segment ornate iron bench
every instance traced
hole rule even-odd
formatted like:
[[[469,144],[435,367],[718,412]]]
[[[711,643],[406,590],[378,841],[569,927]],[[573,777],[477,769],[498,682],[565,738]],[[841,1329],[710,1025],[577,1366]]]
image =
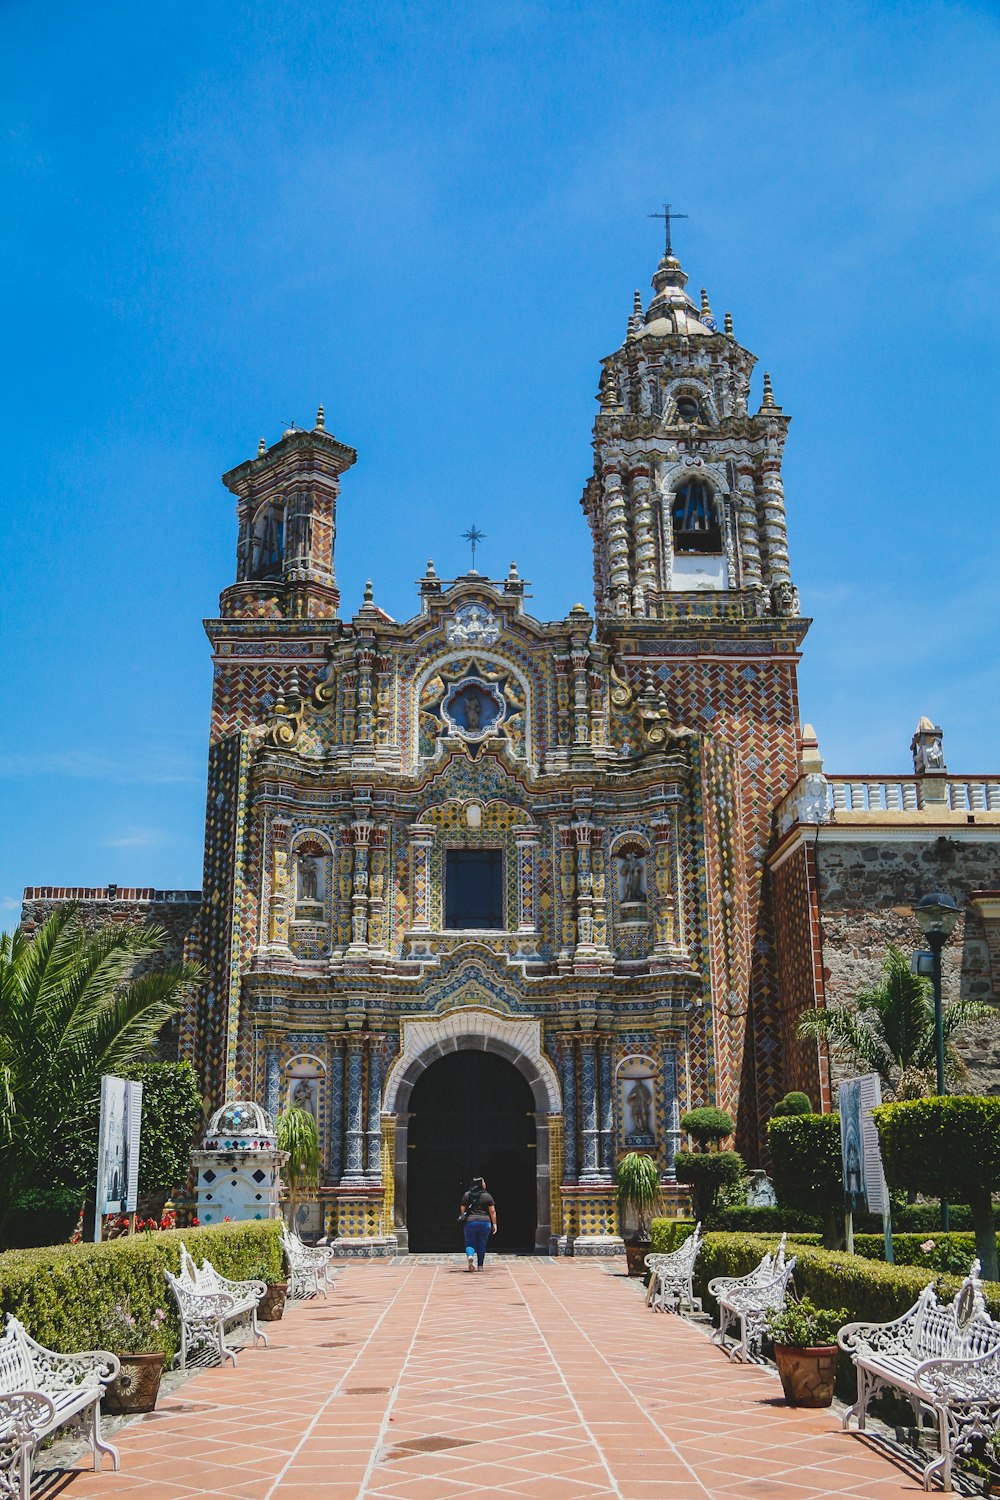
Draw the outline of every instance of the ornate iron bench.
[[[758,1353],[763,1335],[766,1313],[783,1309],[796,1258],[785,1259],[786,1234],[782,1234],[775,1256],[766,1253],[754,1271],[743,1277],[716,1277],[709,1282],[708,1291],[718,1302],[720,1322],[712,1337],[731,1360],[749,1361]],[[735,1321],[739,1329],[739,1337],[733,1344],[727,1341],[728,1328]]]
[[[691,1235],[674,1251],[665,1253],[651,1253],[645,1257],[645,1265],[651,1273],[646,1298],[647,1305],[658,1311],[666,1311],[667,1298],[671,1299],[678,1312],[684,1303],[693,1311],[702,1309],[701,1299],[695,1296],[693,1286],[694,1267],[702,1244],[701,1225],[699,1221]]]
[[[932,1475],[939,1474],[944,1491],[952,1490],[951,1473],[955,1456],[970,1447],[973,1439],[991,1434],[1000,1418],[1000,1325],[988,1314],[979,1277],[980,1263],[976,1260],[953,1301],[941,1306],[931,1284],[926,1287],[912,1308],[899,1318],[887,1323],[856,1322],[843,1326],[838,1335],[839,1346],[851,1355],[857,1371],[858,1399],[842,1418],[845,1430],[853,1416],[863,1432],[868,1404],[879,1388],[892,1387],[909,1397],[919,1427],[923,1411],[937,1423],[940,1452],[923,1470],[924,1489],[930,1488]]]
[[[8,1313],[5,1332],[0,1337],[0,1496],[29,1500],[33,1459],[39,1443],[63,1426],[86,1421],[96,1472],[100,1472],[103,1455],[111,1456],[114,1471],[120,1467],[118,1450],[101,1439],[100,1403],[108,1384],[117,1376],[121,1364],[115,1355],[104,1350],[62,1355],[34,1341],[18,1319]]]
[[[283,1225],[282,1230],[282,1243],[289,1270],[289,1296],[295,1298],[321,1294],[326,1298],[328,1285],[334,1276],[330,1264],[333,1253],[330,1249],[305,1245],[296,1234]]]
[[[226,1326],[246,1320],[246,1310],[231,1293],[222,1290],[212,1291],[194,1285],[186,1275],[176,1276],[167,1270],[163,1272],[178,1309],[181,1329],[181,1347],[174,1359],[174,1364],[185,1370],[189,1350],[208,1345],[214,1347],[223,1363],[228,1360],[236,1364],[236,1351],[225,1343]],[[266,1336],[258,1330],[253,1330],[255,1342],[258,1337],[266,1343]]]
[[[186,1278],[196,1291],[211,1293],[223,1293],[233,1298],[235,1305],[228,1321],[236,1322],[245,1319],[255,1342],[259,1338],[267,1347],[269,1342],[267,1335],[259,1328],[257,1317],[258,1305],[267,1292],[266,1284],[256,1280],[232,1280],[219,1273],[207,1258],[203,1259],[201,1267],[197,1267],[186,1246],[181,1242],[181,1275]]]

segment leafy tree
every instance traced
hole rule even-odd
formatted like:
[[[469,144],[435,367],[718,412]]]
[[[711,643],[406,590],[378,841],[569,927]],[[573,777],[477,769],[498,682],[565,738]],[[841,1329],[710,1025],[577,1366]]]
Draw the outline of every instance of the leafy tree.
[[[179,1008],[185,987],[200,976],[197,968],[177,961],[137,975],[136,966],[161,954],[166,935],[158,928],[109,925],[92,932],[83,929],[72,906],[58,908],[30,939],[19,931],[0,935],[0,1089],[6,1105],[0,1112],[0,1244],[21,1207],[56,1184],[85,1191],[85,1180],[68,1181],[67,1142],[80,1140],[93,1131],[98,1117],[101,1075],[119,1073],[148,1056],[163,1025]]]
[[[319,1175],[320,1153],[317,1121],[311,1112],[296,1106],[291,1106],[278,1114],[276,1124],[279,1151],[288,1152],[288,1158],[281,1170],[288,1187],[289,1199],[288,1215],[291,1226],[295,1227],[298,1204],[304,1190],[317,1184]]]
[[[873,1112],[888,1182],[912,1192],[948,1198],[968,1203],[972,1211],[977,1253],[984,1278],[995,1281],[1000,1278],[991,1194],[1000,1191],[1000,1097],[940,1096],[892,1103],[878,1107]]]
[[[720,1141],[732,1134],[734,1127],[733,1119],[726,1111],[714,1106],[706,1106],[689,1111],[683,1115],[680,1122],[681,1128],[693,1138],[701,1151],[708,1147],[718,1147]]]
[[[846,1049],[865,1071],[877,1072],[888,1092],[898,1097],[913,1097],[933,1092],[936,1054],[934,1006],[930,982],[911,973],[909,958],[898,947],[890,946],[877,984],[860,991],[851,1002],[807,1013],[799,1023],[799,1036],[821,1039]],[[944,1006],[943,1021],[946,1044],[946,1073],[951,1084],[964,1081],[966,1069],[950,1039],[971,1023],[997,1019],[994,1010],[983,1002],[960,1000]]]
[[[837,1248],[843,1238],[841,1228],[844,1200],[840,1135],[840,1115],[834,1114],[792,1114],[771,1117],[767,1129],[775,1191],[780,1207],[823,1216],[824,1242],[829,1248]]]

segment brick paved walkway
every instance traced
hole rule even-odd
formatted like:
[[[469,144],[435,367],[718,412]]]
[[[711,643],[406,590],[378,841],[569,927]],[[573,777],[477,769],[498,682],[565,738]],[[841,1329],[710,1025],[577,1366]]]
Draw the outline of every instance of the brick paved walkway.
[[[226,1497],[230,1500],[460,1500],[467,1496],[543,1497],[547,1500],[827,1500],[893,1500],[921,1493],[916,1477],[855,1436],[841,1434],[833,1414],[792,1411],[783,1404],[777,1379],[765,1369],[731,1367],[699,1327],[646,1310],[639,1285],[595,1262],[513,1260],[491,1263],[482,1275],[467,1275],[462,1263],[426,1264],[415,1258],[401,1265],[348,1264],[327,1302],[301,1304],[271,1329],[271,1349],[240,1352],[238,1369],[205,1369],[160,1404],[157,1412],[120,1432],[121,1474],[74,1472],[59,1492],[74,1500],[132,1495],[137,1500]]]

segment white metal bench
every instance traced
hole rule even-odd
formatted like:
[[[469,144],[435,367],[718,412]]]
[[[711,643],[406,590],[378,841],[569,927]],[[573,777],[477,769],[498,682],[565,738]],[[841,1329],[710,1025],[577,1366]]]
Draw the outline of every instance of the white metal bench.
[[[0,1337],[0,1496],[29,1500],[33,1458],[39,1443],[63,1426],[86,1421],[96,1471],[100,1472],[102,1457],[108,1454],[116,1471],[120,1467],[118,1450],[101,1439],[100,1403],[107,1386],[117,1376],[121,1364],[115,1354],[101,1350],[62,1355],[34,1341],[18,1319],[8,1313],[5,1332]]]
[[[701,1299],[695,1296],[693,1286],[694,1267],[702,1244],[701,1226],[700,1221],[692,1232],[678,1248],[671,1252],[647,1254],[644,1264],[651,1273],[646,1298],[647,1305],[658,1311],[666,1311],[668,1297],[678,1311],[685,1303],[691,1311],[702,1309]]]
[[[256,1280],[232,1280],[219,1273],[207,1258],[203,1259],[201,1267],[197,1267],[186,1246],[181,1242],[181,1274],[196,1291],[210,1293],[223,1293],[233,1298],[235,1306],[226,1322],[246,1321],[255,1341],[259,1338],[267,1347],[269,1342],[267,1335],[260,1329],[257,1320],[258,1305],[267,1292],[266,1284]]]
[[[163,1272],[178,1309],[181,1331],[181,1347],[173,1362],[185,1370],[189,1351],[202,1346],[213,1346],[223,1363],[228,1360],[236,1364],[236,1351],[225,1342],[225,1331],[227,1326],[247,1320],[246,1310],[231,1293],[222,1290],[210,1291],[202,1287],[196,1287],[186,1275],[176,1276],[168,1270]],[[265,1334],[253,1329],[255,1342],[258,1337],[267,1342]]]
[[[282,1243],[289,1270],[289,1297],[294,1298],[320,1294],[327,1297],[327,1288],[334,1274],[330,1264],[333,1253],[330,1249],[305,1245],[296,1234],[283,1225],[282,1230]]]
[[[941,1306],[931,1284],[926,1287],[912,1308],[899,1318],[887,1323],[856,1322],[844,1326],[837,1335],[840,1346],[851,1355],[857,1371],[858,1399],[842,1418],[846,1429],[852,1416],[863,1431],[869,1402],[879,1389],[890,1386],[908,1396],[919,1425],[924,1411],[938,1424],[939,1454],[922,1470],[925,1490],[936,1472],[946,1492],[952,1489],[951,1474],[955,1455],[969,1448],[974,1438],[992,1435],[1000,1415],[1000,1325],[988,1314],[979,1277],[980,1263],[976,1259],[954,1300]]]
[[[712,1337],[731,1360],[749,1361],[758,1353],[768,1312],[782,1310],[797,1258],[785,1259],[786,1234],[782,1234],[774,1257],[767,1253],[752,1273],[742,1277],[716,1277],[709,1282],[708,1291],[718,1302],[720,1322]],[[734,1321],[738,1325],[739,1337],[733,1344],[727,1340],[728,1329]]]

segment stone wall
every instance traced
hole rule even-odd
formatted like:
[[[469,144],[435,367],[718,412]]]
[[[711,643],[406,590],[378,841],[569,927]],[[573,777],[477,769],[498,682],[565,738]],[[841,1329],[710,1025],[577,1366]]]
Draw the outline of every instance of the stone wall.
[[[30,937],[58,907],[74,902],[78,916],[85,929],[94,929],[107,924],[156,925],[165,931],[166,939],[162,955],[155,962],[171,962],[192,956],[194,930],[201,904],[201,893],[197,891],[173,891],[150,888],[127,888],[110,885],[102,888],[54,887],[29,887],[24,890],[20,928]],[[177,1058],[179,1020],[173,1020],[161,1031],[159,1052],[163,1061]]]
[[[1000,888],[1000,842],[961,832],[945,835],[887,832],[883,838],[867,830],[862,838],[845,829],[824,829],[815,849],[820,915],[821,962],[826,1004],[844,1001],[875,980],[889,943],[909,952],[926,946],[912,909],[920,896],[939,889],[951,895],[963,912],[955,931],[942,952],[943,991],[946,1002],[962,996],[1000,1004],[1000,974],[991,963],[990,943],[992,928],[969,898],[972,893]],[[976,1030],[960,1048],[970,1067],[970,1085],[977,1091],[1000,1094],[1000,1031]]]

